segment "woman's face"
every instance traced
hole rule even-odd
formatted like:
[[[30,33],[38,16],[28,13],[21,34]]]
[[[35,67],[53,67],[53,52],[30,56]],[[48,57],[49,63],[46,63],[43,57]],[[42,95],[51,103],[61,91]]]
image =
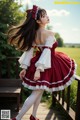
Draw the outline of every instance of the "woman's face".
[[[39,23],[38,21],[39,25],[45,25],[49,23],[50,21],[48,16],[47,13],[42,13],[42,16],[40,18]]]

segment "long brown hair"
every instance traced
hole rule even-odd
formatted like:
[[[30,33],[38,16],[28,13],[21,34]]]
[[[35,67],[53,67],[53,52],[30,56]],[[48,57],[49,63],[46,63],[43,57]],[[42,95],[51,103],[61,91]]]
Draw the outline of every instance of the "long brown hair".
[[[23,50],[29,50],[32,46],[32,45],[35,40],[36,34],[37,29],[38,31],[39,25],[36,21],[37,20],[40,20],[40,16],[41,17],[47,12],[43,9],[39,8],[37,15],[37,19],[36,20],[34,19],[32,17],[32,13],[31,12],[27,13],[27,15],[26,19],[23,24],[14,28],[11,28],[8,32],[9,40],[8,38],[8,43],[14,46],[19,50],[25,51]]]

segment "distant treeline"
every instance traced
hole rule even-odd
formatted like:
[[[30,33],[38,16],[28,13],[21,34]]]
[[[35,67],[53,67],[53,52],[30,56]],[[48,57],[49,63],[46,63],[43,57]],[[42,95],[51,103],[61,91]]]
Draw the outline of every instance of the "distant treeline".
[[[76,47],[80,48],[80,43],[64,43],[64,46],[67,47],[74,47],[72,48]]]

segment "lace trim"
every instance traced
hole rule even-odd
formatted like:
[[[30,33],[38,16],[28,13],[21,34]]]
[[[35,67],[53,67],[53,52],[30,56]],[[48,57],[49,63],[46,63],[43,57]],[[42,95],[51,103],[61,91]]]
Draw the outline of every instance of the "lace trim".
[[[63,85],[58,87],[50,88],[44,85],[38,86],[40,85],[33,86],[26,84],[23,80],[22,84],[23,86],[33,90],[41,89],[44,90],[51,92],[55,91],[59,91],[65,89],[65,87],[69,86],[71,84],[75,77],[75,75],[73,75],[69,81],[63,86]]]

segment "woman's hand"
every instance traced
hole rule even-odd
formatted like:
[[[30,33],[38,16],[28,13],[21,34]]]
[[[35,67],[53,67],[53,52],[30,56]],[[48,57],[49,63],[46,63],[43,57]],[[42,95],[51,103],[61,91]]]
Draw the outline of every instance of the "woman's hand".
[[[25,76],[26,72],[26,69],[23,69],[20,73],[19,75],[21,79]]]
[[[35,72],[34,76],[34,80],[38,80],[40,77],[40,70],[38,68]]]

